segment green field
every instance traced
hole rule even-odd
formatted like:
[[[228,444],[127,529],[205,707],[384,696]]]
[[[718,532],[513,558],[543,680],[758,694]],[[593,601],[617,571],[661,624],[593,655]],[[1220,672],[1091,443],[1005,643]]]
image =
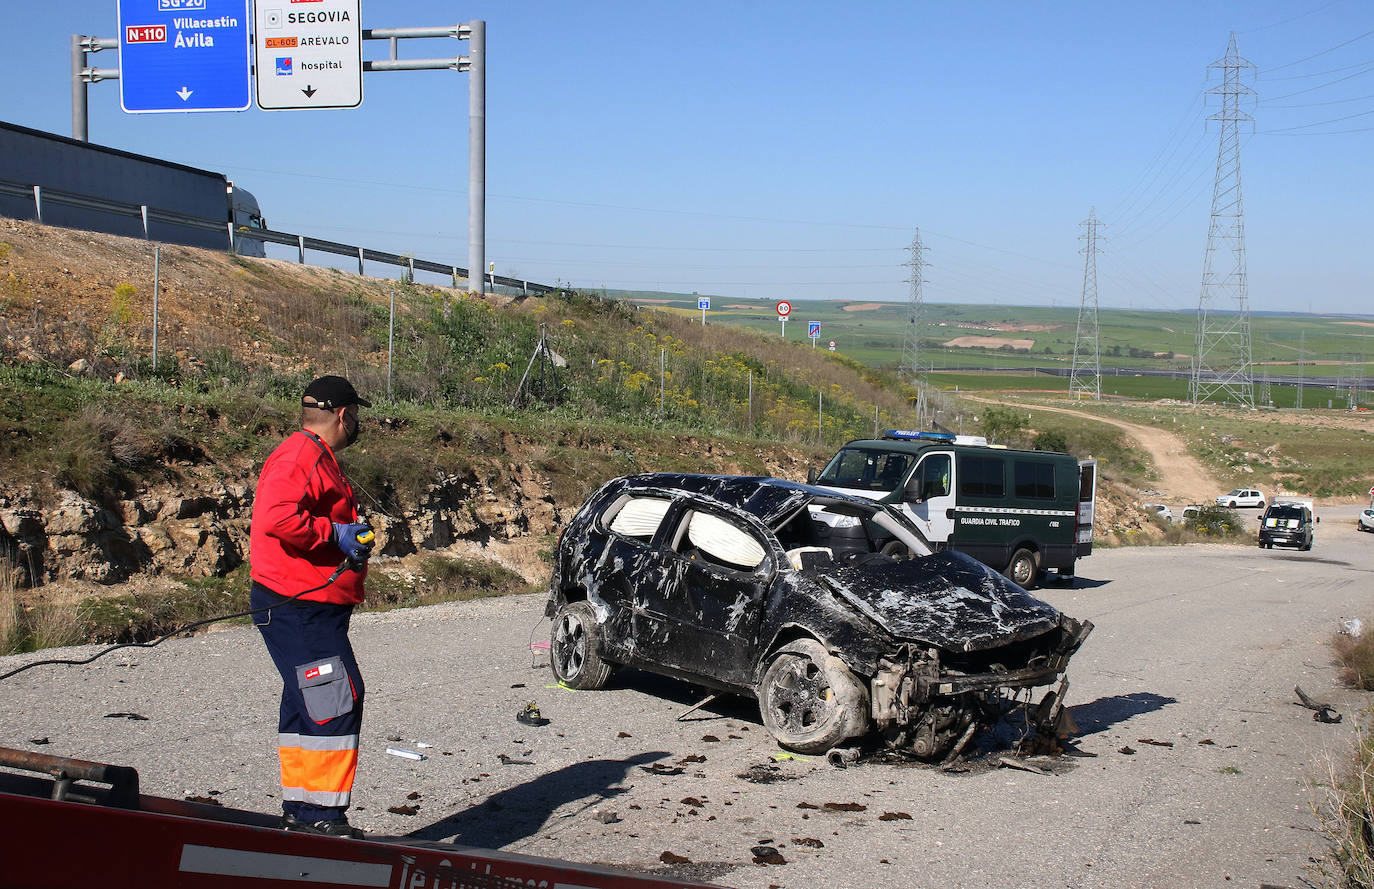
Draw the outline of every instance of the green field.
[[[927,303],[921,327],[922,363],[935,368],[1003,368],[1071,366],[1078,312],[1071,307],[987,306]],[[1297,374],[1298,348],[1305,350],[1305,376],[1374,376],[1374,317],[1258,314],[1252,316],[1253,357],[1257,381],[1266,370],[1275,374]],[[899,363],[907,318],[905,304],[794,300],[785,338],[805,342],[808,321],[821,322],[820,348],[835,339],[838,352],[871,366],[893,368]],[[1103,369],[1147,368],[1189,371],[1197,320],[1194,313],[1104,309],[1099,312]],[[707,322],[752,328],[776,335],[781,333],[773,300],[713,296]],[[695,296],[652,292],[609,292],[610,296],[627,299],[677,314],[699,318]],[[986,337],[1030,342],[970,349],[945,345],[959,337]],[[1162,381],[1160,394],[1175,397]]]
[[[1033,373],[1012,374],[975,372],[937,372],[928,375],[929,383],[943,390],[964,391],[1026,391],[1052,393],[1068,393],[1069,378]],[[1101,388],[1104,398],[1119,396],[1123,398],[1189,400],[1188,379],[1125,374],[1103,374]],[[1297,401],[1297,387],[1286,385],[1270,385],[1268,401],[1264,398],[1262,385],[1256,383],[1256,405],[1280,408],[1294,408]],[[1333,390],[1308,387],[1303,390],[1303,405],[1307,408],[1327,408],[1329,400],[1335,408],[1347,405],[1345,394],[1339,395]],[[1368,404],[1370,396],[1366,393],[1363,403]]]

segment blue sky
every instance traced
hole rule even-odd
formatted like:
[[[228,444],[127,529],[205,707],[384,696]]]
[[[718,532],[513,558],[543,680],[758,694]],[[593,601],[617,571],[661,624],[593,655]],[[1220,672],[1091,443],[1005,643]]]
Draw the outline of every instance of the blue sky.
[[[1077,305],[1084,284],[1079,225],[1093,208],[1104,224],[1097,284],[1103,306],[1191,309],[1197,302],[1217,151],[1217,131],[1206,127],[1207,64],[1223,57],[1231,30],[1256,71],[1255,133],[1242,146],[1250,298],[1253,309],[1369,313],[1370,149],[1374,142],[1374,7],[1363,0],[1275,0],[1271,2],[1016,2],[827,4],[799,2],[509,2],[471,5],[433,0],[363,0],[363,27],[434,26],[485,18],[488,31],[487,251],[498,273],[553,283],[708,293],[760,299],[904,299],[907,248],[918,226],[927,251],[927,301]],[[428,71],[368,74],[357,110],[135,115],[123,114],[113,81],[90,86],[91,141],[224,172],[257,195],[271,227],[462,265],[467,263],[467,75]],[[0,1],[11,23],[0,60],[0,119],[70,135],[69,35],[116,36],[115,0]],[[403,57],[466,54],[466,42],[403,41]],[[105,50],[91,63],[114,68],[118,53]],[[384,57],[386,44],[373,40],[364,56]]]

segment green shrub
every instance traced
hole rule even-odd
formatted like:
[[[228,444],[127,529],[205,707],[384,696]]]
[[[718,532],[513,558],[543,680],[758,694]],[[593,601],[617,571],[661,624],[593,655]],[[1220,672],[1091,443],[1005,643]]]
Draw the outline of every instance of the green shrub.
[[[1190,530],[1197,534],[1207,537],[1220,538],[1241,536],[1245,533],[1242,521],[1236,512],[1229,508],[1216,505],[1201,506],[1196,515],[1187,523]]]

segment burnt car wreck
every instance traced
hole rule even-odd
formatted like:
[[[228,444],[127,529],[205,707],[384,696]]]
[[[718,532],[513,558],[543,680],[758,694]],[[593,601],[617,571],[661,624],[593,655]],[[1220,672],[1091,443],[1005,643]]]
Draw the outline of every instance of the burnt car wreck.
[[[907,519],[882,504],[776,479],[674,474],[646,474],[611,480],[591,496],[569,524],[559,542],[546,612],[553,620],[550,661],[557,680],[577,689],[600,689],[616,666],[630,666],[758,699],[763,722],[780,744],[804,753],[819,753],[875,731],[890,747],[930,760],[953,756],[1022,695],[1041,739],[1053,739],[1062,729],[1066,666],[1093,626],[1069,617],[963,553],[939,552]],[[1055,685],[1033,709],[1030,691]]]

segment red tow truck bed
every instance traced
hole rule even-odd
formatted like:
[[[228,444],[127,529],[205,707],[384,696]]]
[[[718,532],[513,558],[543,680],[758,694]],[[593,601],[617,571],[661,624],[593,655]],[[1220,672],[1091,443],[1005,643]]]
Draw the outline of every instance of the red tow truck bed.
[[[406,889],[711,889],[707,886],[594,866],[466,847],[393,838],[346,839],[282,831],[271,815],[138,794],[136,771],[129,768],[0,748],[0,766],[47,774],[47,779],[0,770],[0,829],[6,851],[0,873],[0,886],[27,889],[144,889],[151,886],[202,889],[369,887]],[[108,789],[88,786],[90,782],[109,785]]]

